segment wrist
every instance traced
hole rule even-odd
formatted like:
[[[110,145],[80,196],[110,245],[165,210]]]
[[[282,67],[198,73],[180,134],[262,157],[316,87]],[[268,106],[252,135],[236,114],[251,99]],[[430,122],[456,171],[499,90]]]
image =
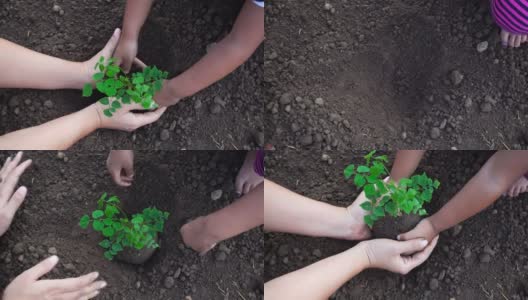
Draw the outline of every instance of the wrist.
[[[352,248],[348,250],[356,266],[358,266],[360,269],[362,271],[369,268],[372,268],[372,263],[369,257],[368,253],[369,241],[362,241]]]
[[[438,235],[443,229],[439,229],[441,228],[439,223],[438,222],[437,218],[435,218],[435,215],[433,215],[428,217],[424,220],[427,220],[427,223],[428,221],[434,233],[434,236]]]
[[[103,128],[103,114],[98,102],[95,103],[87,107],[86,109],[89,113],[92,126],[93,130]]]
[[[121,35],[121,38],[123,42],[132,42],[136,43],[138,42],[139,34],[139,30],[131,30],[124,28]]]

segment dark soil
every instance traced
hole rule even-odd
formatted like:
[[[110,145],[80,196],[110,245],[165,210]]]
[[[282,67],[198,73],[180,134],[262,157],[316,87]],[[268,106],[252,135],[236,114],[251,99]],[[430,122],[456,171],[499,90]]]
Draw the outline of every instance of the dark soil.
[[[489,208],[460,225],[441,234],[439,243],[429,259],[421,266],[404,276],[380,270],[368,270],[361,273],[338,290],[333,299],[509,299],[514,300],[528,299],[528,195],[524,194],[516,199],[502,198]],[[267,157],[267,178],[307,197],[341,206],[348,206],[358,194],[357,190],[343,179],[342,170],[350,163],[361,163],[366,152],[330,152],[323,156],[315,151],[286,150],[272,153]],[[357,243],[324,238],[306,237],[288,234],[265,233],[265,282],[272,279],[348,249]],[[431,215],[442,206],[476,173],[493,152],[445,151],[430,151],[420,165],[418,172],[425,171],[431,177],[438,178],[442,184],[439,190],[435,192],[435,200],[425,207]],[[388,153],[392,162],[395,153]]]
[[[403,215],[399,217],[386,216],[376,221],[373,226],[372,231],[373,237],[377,238],[381,238],[396,239],[398,234],[407,232],[415,227],[421,219],[418,215],[413,214],[411,215]]]
[[[191,249],[185,247],[178,230],[188,220],[210,213],[228,205],[235,198],[234,179],[244,159],[244,152],[186,152],[136,152],[136,174],[133,186],[128,189],[119,188],[112,181],[105,168],[106,152],[66,152],[65,159],[59,159],[56,152],[26,152],[26,156],[33,159],[34,164],[22,177],[21,183],[30,189],[23,208],[19,211],[9,231],[0,238],[0,259],[2,267],[0,274],[0,286],[5,287],[14,277],[56,251],[61,260],[58,267],[49,277],[56,278],[75,276],[98,270],[109,285],[98,299],[240,299],[258,299],[262,297],[263,253],[263,235],[261,229],[255,229],[218,245],[214,250],[202,257]],[[96,201],[104,191],[120,196],[128,211],[134,212],[149,206],[154,206],[171,214],[161,237],[162,245],[147,263],[141,266],[106,260],[103,256],[103,250],[97,245],[101,239],[97,233],[78,227],[79,218],[96,207]],[[223,197],[216,201],[211,201],[211,191],[222,189]],[[0,161],[5,161],[7,153],[0,154]]]
[[[283,146],[324,149],[366,149],[370,148],[385,149],[469,149],[526,148],[528,144],[528,106],[527,101],[528,45],[516,49],[502,48],[498,36],[498,28],[491,19],[488,0],[369,1],[312,1],[297,1],[276,1],[267,5],[266,28],[265,72],[267,100],[266,138],[277,147]],[[477,44],[488,41],[488,48],[482,52],[477,52]]]
[[[254,148],[263,142],[263,113],[261,83],[263,79],[263,46],[247,62],[231,75],[210,87],[170,108],[158,122],[131,133],[102,130],[95,132],[76,145],[76,149],[132,148],[137,149],[237,149]],[[116,27],[121,27],[125,0],[73,1],[35,1],[27,0],[15,1],[7,0],[0,3],[0,37],[4,38],[36,51],[69,60],[83,61],[95,55],[107,42]],[[243,0],[231,1],[198,1],[184,0],[180,1],[156,0],[140,37],[138,56],[145,62],[169,71],[171,77],[181,73],[205,55],[207,46],[219,40],[229,32],[242,5]],[[0,94],[0,134],[37,125],[79,110],[98,99],[95,95],[90,99],[83,99],[80,91],[68,91],[2,90]],[[161,141],[162,129],[169,129],[169,139]],[[53,11],[54,4],[58,4],[65,14]],[[52,101],[52,108],[45,107],[44,102]]]

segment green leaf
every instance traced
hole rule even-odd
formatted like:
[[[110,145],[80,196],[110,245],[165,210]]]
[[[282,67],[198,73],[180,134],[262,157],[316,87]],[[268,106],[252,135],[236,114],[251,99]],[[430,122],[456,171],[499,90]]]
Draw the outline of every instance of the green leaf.
[[[80,220],[79,225],[81,228],[86,229],[88,227],[90,220],[89,216],[87,215],[83,215],[85,216],[82,216]]]
[[[355,171],[355,167],[352,163],[351,165],[348,165],[344,170],[344,175],[346,179],[348,179],[355,173],[354,169]]]
[[[385,216],[385,213],[382,207],[378,207],[374,208],[374,215],[378,217],[381,217]]]
[[[116,109],[118,109],[122,107],[120,103],[118,102],[120,101],[115,100],[117,101],[112,102],[112,107]]]
[[[375,186],[372,184],[366,184],[364,188],[365,196],[370,199],[374,199],[375,201],[376,195],[377,195]]]
[[[440,182],[438,180],[434,180],[433,185],[435,189],[438,189],[439,185],[440,187]]]
[[[364,186],[366,182],[365,177],[359,174],[356,174],[354,178],[354,184],[359,188],[363,187],[363,184]]]
[[[119,244],[117,243],[112,245],[112,250],[116,252],[119,252],[123,250],[123,247]]]
[[[112,117],[112,113],[110,109],[105,109],[104,111],[104,115],[108,117]]]
[[[114,235],[115,234],[115,230],[111,227],[106,227],[102,232],[104,237],[110,237]]]
[[[101,56],[99,59],[99,63],[104,63],[104,58],[105,60],[104,56]]]
[[[162,81],[155,81],[154,84],[154,91],[157,92],[161,90],[162,88]]]
[[[82,96],[84,97],[88,97],[92,96],[93,92],[93,89],[91,84],[90,83],[86,83],[83,88]]]
[[[94,220],[93,224],[92,225],[92,226],[95,231],[99,231],[103,230],[104,227],[104,223],[102,221],[98,220]]]
[[[370,163],[371,159],[376,152],[376,150],[374,150],[370,152],[366,155],[364,157],[367,162],[368,166]]]
[[[109,98],[107,97],[105,97],[101,99],[100,98],[99,102],[104,105],[109,105]]]
[[[388,163],[388,157],[385,155],[380,155],[382,156],[378,156],[374,158],[374,159],[378,161],[382,161],[386,163]]]
[[[426,210],[422,208],[422,209],[419,210],[418,213],[421,217],[422,216],[427,215],[427,214]]]
[[[121,101],[125,104],[129,104],[131,103],[131,99],[129,95],[126,94],[122,96]]]
[[[92,78],[93,78],[94,81],[98,81],[103,79],[104,77],[104,73],[100,72],[99,73],[95,73]]]
[[[104,253],[104,257],[109,260],[113,260],[114,255],[113,255],[111,251],[105,251]]]
[[[373,220],[371,215],[366,215],[365,217],[364,215],[364,220],[366,224],[367,224],[369,228],[372,228],[374,221],[375,220]]]
[[[396,216],[397,212],[397,210],[396,206],[394,202],[388,202],[384,207],[385,209],[390,215],[395,216]]]
[[[138,215],[139,216],[135,216],[132,220],[131,222],[134,224],[139,224],[143,223],[144,220],[142,216]]]
[[[357,167],[357,172],[360,173],[366,173],[370,171],[370,168],[366,166],[361,165]]]
[[[92,217],[95,219],[101,218],[104,214],[105,213],[101,210],[97,210],[92,213]]]
[[[105,214],[108,218],[112,218],[115,214],[119,213],[119,211],[115,206],[111,205],[107,205],[107,206],[105,210]]]
[[[99,244],[102,248],[107,249],[111,246],[111,244],[110,240],[106,239],[102,241]]]
[[[371,211],[372,210],[372,206],[371,202],[366,201],[366,202],[361,203],[360,206],[362,208],[367,211]]]

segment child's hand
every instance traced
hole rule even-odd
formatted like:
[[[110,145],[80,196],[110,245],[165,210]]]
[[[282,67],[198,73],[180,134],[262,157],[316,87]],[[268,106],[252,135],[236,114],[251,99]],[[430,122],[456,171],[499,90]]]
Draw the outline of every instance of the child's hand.
[[[155,110],[141,113],[136,113],[132,111],[143,111],[145,110],[141,105],[136,103],[123,105],[121,109],[117,110],[111,118],[104,115],[104,109],[107,108],[97,101],[93,106],[99,120],[98,128],[115,129],[131,132],[141,127],[157,121],[162,116],[166,109],[166,107],[161,107]]]
[[[7,287],[4,292],[2,300],[39,300],[43,299],[52,300],[83,300],[93,298],[99,294],[99,290],[106,286],[106,282],[102,281],[95,281],[99,274],[95,272],[80,277],[57,280],[39,280],[39,278],[50,272],[55,267],[59,260],[57,256],[52,256],[41,262],[35,266],[16,277]]]
[[[132,150],[111,150],[108,157],[107,162],[107,167],[111,176],[115,183],[121,186],[127,187],[131,185],[133,180],[134,172],[134,154]]]
[[[27,160],[21,163],[20,162],[22,158],[22,152],[19,152],[12,160],[10,156],[0,170],[0,236],[4,234],[8,230],[16,212],[24,200],[27,193],[27,188],[22,186],[15,191],[15,188],[21,175],[31,164],[32,160]]]
[[[439,234],[433,225],[429,218],[424,218],[426,219],[421,220],[415,228],[405,233],[398,235],[397,239],[403,241],[420,238],[423,238],[430,242],[431,242],[433,238]]]
[[[155,102],[159,105],[162,106],[169,106],[174,105],[179,102],[180,98],[174,96],[175,94],[172,90],[168,80],[165,80],[162,87],[161,91],[158,92],[154,97]]]
[[[406,274],[416,267],[420,265],[429,257],[436,245],[439,237],[437,235],[429,245],[425,239],[417,239],[401,242],[388,239],[376,239],[362,242],[358,245],[363,249],[368,261],[368,268],[378,268],[402,274]],[[403,255],[405,253],[414,253],[409,256]]]
[[[137,40],[133,39],[122,38],[119,42],[115,51],[113,57],[117,59],[117,64],[121,67],[124,72],[128,74],[134,61],[136,57],[138,48],[138,44]]]

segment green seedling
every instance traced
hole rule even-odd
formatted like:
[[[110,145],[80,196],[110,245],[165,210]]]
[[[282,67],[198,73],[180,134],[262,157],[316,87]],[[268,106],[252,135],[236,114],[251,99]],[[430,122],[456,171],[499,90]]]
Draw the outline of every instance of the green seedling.
[[[428,203],[432,200],[433,192],[441,185],[438,180],[429,178],[425,172],[420,175],[414,175],[410,178],[404,178],[400,179],[398,184],[391,181],[386,182],[382,179],[390,173],[385,165],[389,161],[386,155],[375,156],[376,151],[372,151],[364,157],[366,164],[355,166],[352,164],[347,166],[344,170],[344,175],[347,180],[353,177],[353,183],[358,189],[363,188],[365,195],[368,200],[360,204],[361,208],[369,212],[364,218],[365,223],[371,228],[377,220],[387,215],[398,217],[404,214],[416,214],[423,216],[428,213],[423,207],[424,203]]]
[[[169,218],[169,213],[161,211],[155,208],[145,208],[142,213],[134,214],[131,219],[127,215],[120,207],[120,201],[117,196],[112,196],[108,197],[105,192],[97,202],[98,208],[92,212],[91,217],[87,215],[82,216],[78,225],[84,229],[88,228],[89,224],[92,223],[92,228],[103,235],[104,240],[98,244],[105,250],[104,257],[109,260],[113,260],[114,256],[128,247],[140,250],[146,247],[151,248],[158,248],[159,244],[156,241],[157,234],[163,232],[165,221]]]
[[[104,114],[108,117],[112,117],[113,114],[124,105],[134,103],[141,104],[144,109],[153,109],[159,107],[153,99],[156,93],[161,90],[163,82],[168,76],[168,72],[162,71],[155,67],[147,67],[141,71],[126,75],[120,67],[116,64],[116,58],[109,58],[105,64],[105,59],[102,55],[94,68],[99,71],[93,75],[96,89],[106,96],[98,100],[102,104],[109,107],[104,110]],[[83,97],[90,97],[93,93],[93,88],[91,83],[86,83],[83,89]]]

